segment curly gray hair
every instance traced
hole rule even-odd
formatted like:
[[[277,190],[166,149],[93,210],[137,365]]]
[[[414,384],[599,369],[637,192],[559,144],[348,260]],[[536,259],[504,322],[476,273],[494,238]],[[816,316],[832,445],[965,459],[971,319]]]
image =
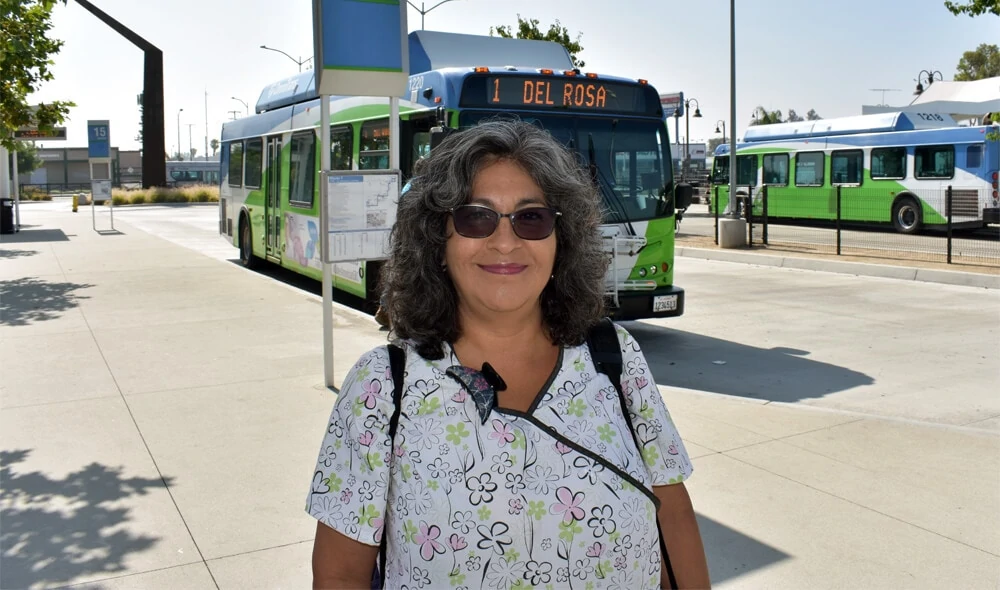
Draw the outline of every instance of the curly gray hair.
[[[385,305],[391,319],[393,336],[413,341],[421,357],[438,360],[444,355],[443,343],[455,343],[461,332],[458,315],[458,294],[448,274],[442,271],[450,210],[468,202],[474,177],[481,169],[502,159],[519,164],[542,190],[549,206],[563,213],[556,226],[557,244],[554,274],[540,296],[544,325],[552,342],[561,345],[578,345],[584,341],[588,329],[604,315],[604,287],[607,261],[599,231],[601,218],[599,194],[571,152],[540,127],[516,120],[491,120],[452,134],[416,165],[410,190],[401,198],[391,236],[391,256],[381,270]]]

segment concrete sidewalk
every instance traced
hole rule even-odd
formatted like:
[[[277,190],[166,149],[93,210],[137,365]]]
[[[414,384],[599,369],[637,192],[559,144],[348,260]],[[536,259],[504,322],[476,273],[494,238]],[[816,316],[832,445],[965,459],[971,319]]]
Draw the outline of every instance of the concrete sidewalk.
[[[0,589],[76,585],[88,588],[304,588],[310,585],[309,561],[314,523],[302,509],[334,394],[323,386],[321,308],[316,297],[141,232],[118,221],[119,234],[95,234],[88,215],[39,211],[21,232],[0,241]],[[917,423],[661,387],[694,461],[696,472],[689,485],[698,512],[715,585],[719,588],[996,588],[1000,582],[1000,437],[984,430]],[[386,341],[371,318],[348,309],[335,309],[335,364],[338,383],[361,352]]]

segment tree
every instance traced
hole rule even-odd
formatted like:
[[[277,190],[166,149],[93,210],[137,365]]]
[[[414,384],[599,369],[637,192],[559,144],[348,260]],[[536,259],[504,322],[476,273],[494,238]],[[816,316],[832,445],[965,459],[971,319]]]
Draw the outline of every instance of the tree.
[[[707,147],[707,155],[713,155],[717,147],[727,142],[727,138],[721,137],[717,137],[709,139]]]
[[[212,156],[214,157],[217,153],[218,148],[220,147],[220,143],[218,139],[212,139],[210,142],[210,146],[212,150]]]
[[[190,161],[194,161],[196,155],[198,150],[197,149],[192,147],[189,153],[189,159]]]
[[[965,52],[957,65],[954,80],[959,81],[970,81],[993,77],[1000,76],[1000,46],[982,43],[975,50]]]
[[[52,56],[59,52],[64,42],[52,38],[49,34],[51,27],[51,14],[56,2],[61,1],[65,4],[66,0],[1,0],[0,5],[0,69],[3,73],[0,77],[0,144],[9,149],[16,149],[15,142],[11,137],[14,130],[26,126],[35,126],[43,130],[50,130],[64,121],[70,107],[75,106],[72,102],[60,101],[39,105],[35,108],[28,104],[28,97],[39,89],[43,82],[51,80],[53,76],[50,70]]]
[[[822,119],[814,109],[810,109],[807,113],[806,116],[806,120],[813,121]]]
[[[988,12],[1000,17],[1000,0],[971,0],[965,3],[957,3],[946,0],[944,3],[947,9],[955,15],[967,14],[970,16],[978,16]]]
[[[583,68],[586,63],[578,58],[578,54],[582,52],[584,48],[579,44],[583,33],[578,33],[575,40],[570,38],[567,28],[561,25],[560,21],[556,20],[554,24],[550,25],[548,31],[544,33],[538,28],[539,20],[535,19],[524,19],[518,14],[518,28],[515,35],[510,26],[502,25],[490,28],[490,36],[497,36],[505,38],[532,39],[556,42],[564,46],[567,50],[576,68]]]
[[[769,111],[762,106],[758,106],[752,115],[750,125],[763,125],[781,123],[783,122],[782,114],[780,110],[776,111]]]
[[[794,109],[789,109],[787,117],[786,122],[799,122],[805,120],[800,116],[798,115]]]

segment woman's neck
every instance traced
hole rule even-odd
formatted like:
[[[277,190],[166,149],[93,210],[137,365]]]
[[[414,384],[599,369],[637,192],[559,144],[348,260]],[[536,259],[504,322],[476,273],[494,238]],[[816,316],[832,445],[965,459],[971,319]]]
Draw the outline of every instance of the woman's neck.
[[[545,329],[540,308],[536,307],[527,313],[514,312],[507,314],[476,314],[460,309],[460,336],[453,344],[453,348],[461,361],[469,367],[478,367],[483,362],[499,363],[504,364],[502,359],[521,358],[533,356],[554,347]]]

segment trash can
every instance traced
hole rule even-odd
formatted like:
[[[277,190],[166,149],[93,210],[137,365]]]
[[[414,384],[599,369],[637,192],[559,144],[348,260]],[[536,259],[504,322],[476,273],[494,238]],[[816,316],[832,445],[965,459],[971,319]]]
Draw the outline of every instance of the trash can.
[[[11,234],[15,233],[14,218],[14,203],[13,199],[5,198],[0,198],[0,234]]]

